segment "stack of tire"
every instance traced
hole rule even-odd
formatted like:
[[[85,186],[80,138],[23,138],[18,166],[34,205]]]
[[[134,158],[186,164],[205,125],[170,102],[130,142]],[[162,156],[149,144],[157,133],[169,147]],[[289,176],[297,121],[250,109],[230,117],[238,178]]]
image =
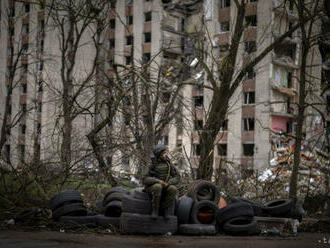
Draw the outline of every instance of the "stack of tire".
[[[73,220],[73,221],[78,220],[77,222],[82,221],[85,223],[90,223],[94,220],[87,218],[85,218],[87,214],[87,210],[84,205],[82,195],[79,191],[73,190],[67,190],[62,192],[61,192],[53,197],[50,201],[50,208],[52,211],[52,216],[54,220],[66,221]]]
[[[105,227],[110,225],[116,228],[119,228],[120,218],[120,217],[122,213],[122,201],[123,197],[129,193],[126,189],[119,187],[112,187],[105,195],[102,203],[102,207],[104,214],[105,215],[98,215],[94,216],[96,225],[101,226],[105,226]]]
[[[304,209],[303,209],[301,204],[297,204],[295,207],[292,199],[277,199],[267,202],[264,204],[260,204],[245,198],[237,197],[232,197],[232,202],[244,202],[248,204],[252,207],[254,212],[254,216],[271,217],[275,217],[292,218],[297,219],[301,221],[304,214]]]
[[[223,208],[219,209],[217,216],[217,223],[220,230],[229,235],[255,235],[260,233],[257,222],[254,217],[255,216],[253,207],[249,203],[242,201],[237,201],[230,204]]]
[[[245,198],[237,197],[231,197],[231,204],[219,210],[217,218],[218,225],[223,232],[230,235],[254,235],[260,232],[255,216],[268,217],[278,217],[295,218],[301,221],[302,215],[298,213],[294,207],[292,199],[281,199],[270,201],[264,204],[260,204]]]
[[[152,205],[151,200],[146,192],[144,192],[142,188],[137,189],[133,189],[130,194],[122,196],[122,213],[120,219],[120,228],[121,232],[125,233],[134,234],[166,234],[168,233],[175,234],[177,231],[178,226],[177,219],[178,218],[174,215],[175,211],[174,203],[172,209],[171,209],[169,218],[166,219],[160,216],[156,219],[151,218]],[[160,213],[161,215],[163,211],[161,208]]]
[[[183,196],[180,200],[178,204],[177,213],[179,225],[179,233],[185,235],[212,235],[216,234],[216,218],[218,210],[218,204],[220,197],[220,193],[215,184],[210,182],[201,180],[193,183],[191,188],[187,191],[187,196]]]

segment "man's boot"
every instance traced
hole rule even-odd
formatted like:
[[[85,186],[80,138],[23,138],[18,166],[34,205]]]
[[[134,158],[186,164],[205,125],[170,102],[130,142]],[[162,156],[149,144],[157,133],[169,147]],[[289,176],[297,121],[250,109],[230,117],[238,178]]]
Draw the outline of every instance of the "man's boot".
[[[170,215],[170,211],[169,211],[171,207],[170,205],[170,207],[166,207],[164,210],[164,219],[167,220],[168,220]]]

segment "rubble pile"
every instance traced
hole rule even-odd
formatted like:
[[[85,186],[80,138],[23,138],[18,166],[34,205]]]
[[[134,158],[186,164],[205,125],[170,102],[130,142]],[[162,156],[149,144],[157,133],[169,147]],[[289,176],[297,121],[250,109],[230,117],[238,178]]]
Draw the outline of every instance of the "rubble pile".
[[[294,157],[294,142],[292,138],[285,135],[277,134],[272,137],[273,139],[272,150],[273,156],[269,163],[269,167],[263,171],[258,171],[249,178],[239,181],[238,187],[240,187],[239,191],[243,193],[243,196],[252,199],[258,199],[258,201],[265,201],[281,197],[288,197],[290,180]],[[303,199],[307,196],[325,195],[328,191],[329,171],[330,164],[329,155],[316,148],[312,149],[305,142],[301,148],[301,152],[300,163],[298,171],[298,197]]]

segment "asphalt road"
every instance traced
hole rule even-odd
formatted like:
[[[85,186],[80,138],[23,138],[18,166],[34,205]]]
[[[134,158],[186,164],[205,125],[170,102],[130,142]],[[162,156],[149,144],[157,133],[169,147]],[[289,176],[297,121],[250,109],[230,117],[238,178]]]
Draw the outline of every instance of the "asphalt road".
[[[208,237],[204,236],[193,237],[183,236],[145,236],[123,235],[78,234],[54,232],[54,231],[29,232],[17,231],[6,231],[2,230],[0,233],[0,247],[5,248],[82,248],[86,247],[91,248],[138,248],[142,247],[153,248],[174,248],[172,247],[189,248],[224,248],[228,247],[233,248],[239,247],[250,248],[262,247],[273,248],[293,248],[297,247],[301,248],[308,247],[330,247],[330,233],[326,234],[316,233],[301,233],[296,237],[285,238],[275,237],[263,237],[259,236],[245,237],[219,236],[212,236]]]

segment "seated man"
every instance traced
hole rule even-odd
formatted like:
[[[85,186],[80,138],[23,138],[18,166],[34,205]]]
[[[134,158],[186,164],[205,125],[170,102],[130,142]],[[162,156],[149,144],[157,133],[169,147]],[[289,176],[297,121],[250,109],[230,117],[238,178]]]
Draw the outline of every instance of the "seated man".
[[[145,185],[145,189],[152,197],[152,218],[156,219],[158,215],[160,204],[162,195],[164,200],[161,205],[164,207],[164,218],[168,219],[169,214],[169,210],[174,202],[174,198],[177,193],[177,189],[176,185],[180,182],[180,176],[177,170],[171,163],[169,159],[167,154],[166,147],[162,144],[158,144],[154,149],[155,160],[151,165],[148,172],[143,179],[143,184]]]

